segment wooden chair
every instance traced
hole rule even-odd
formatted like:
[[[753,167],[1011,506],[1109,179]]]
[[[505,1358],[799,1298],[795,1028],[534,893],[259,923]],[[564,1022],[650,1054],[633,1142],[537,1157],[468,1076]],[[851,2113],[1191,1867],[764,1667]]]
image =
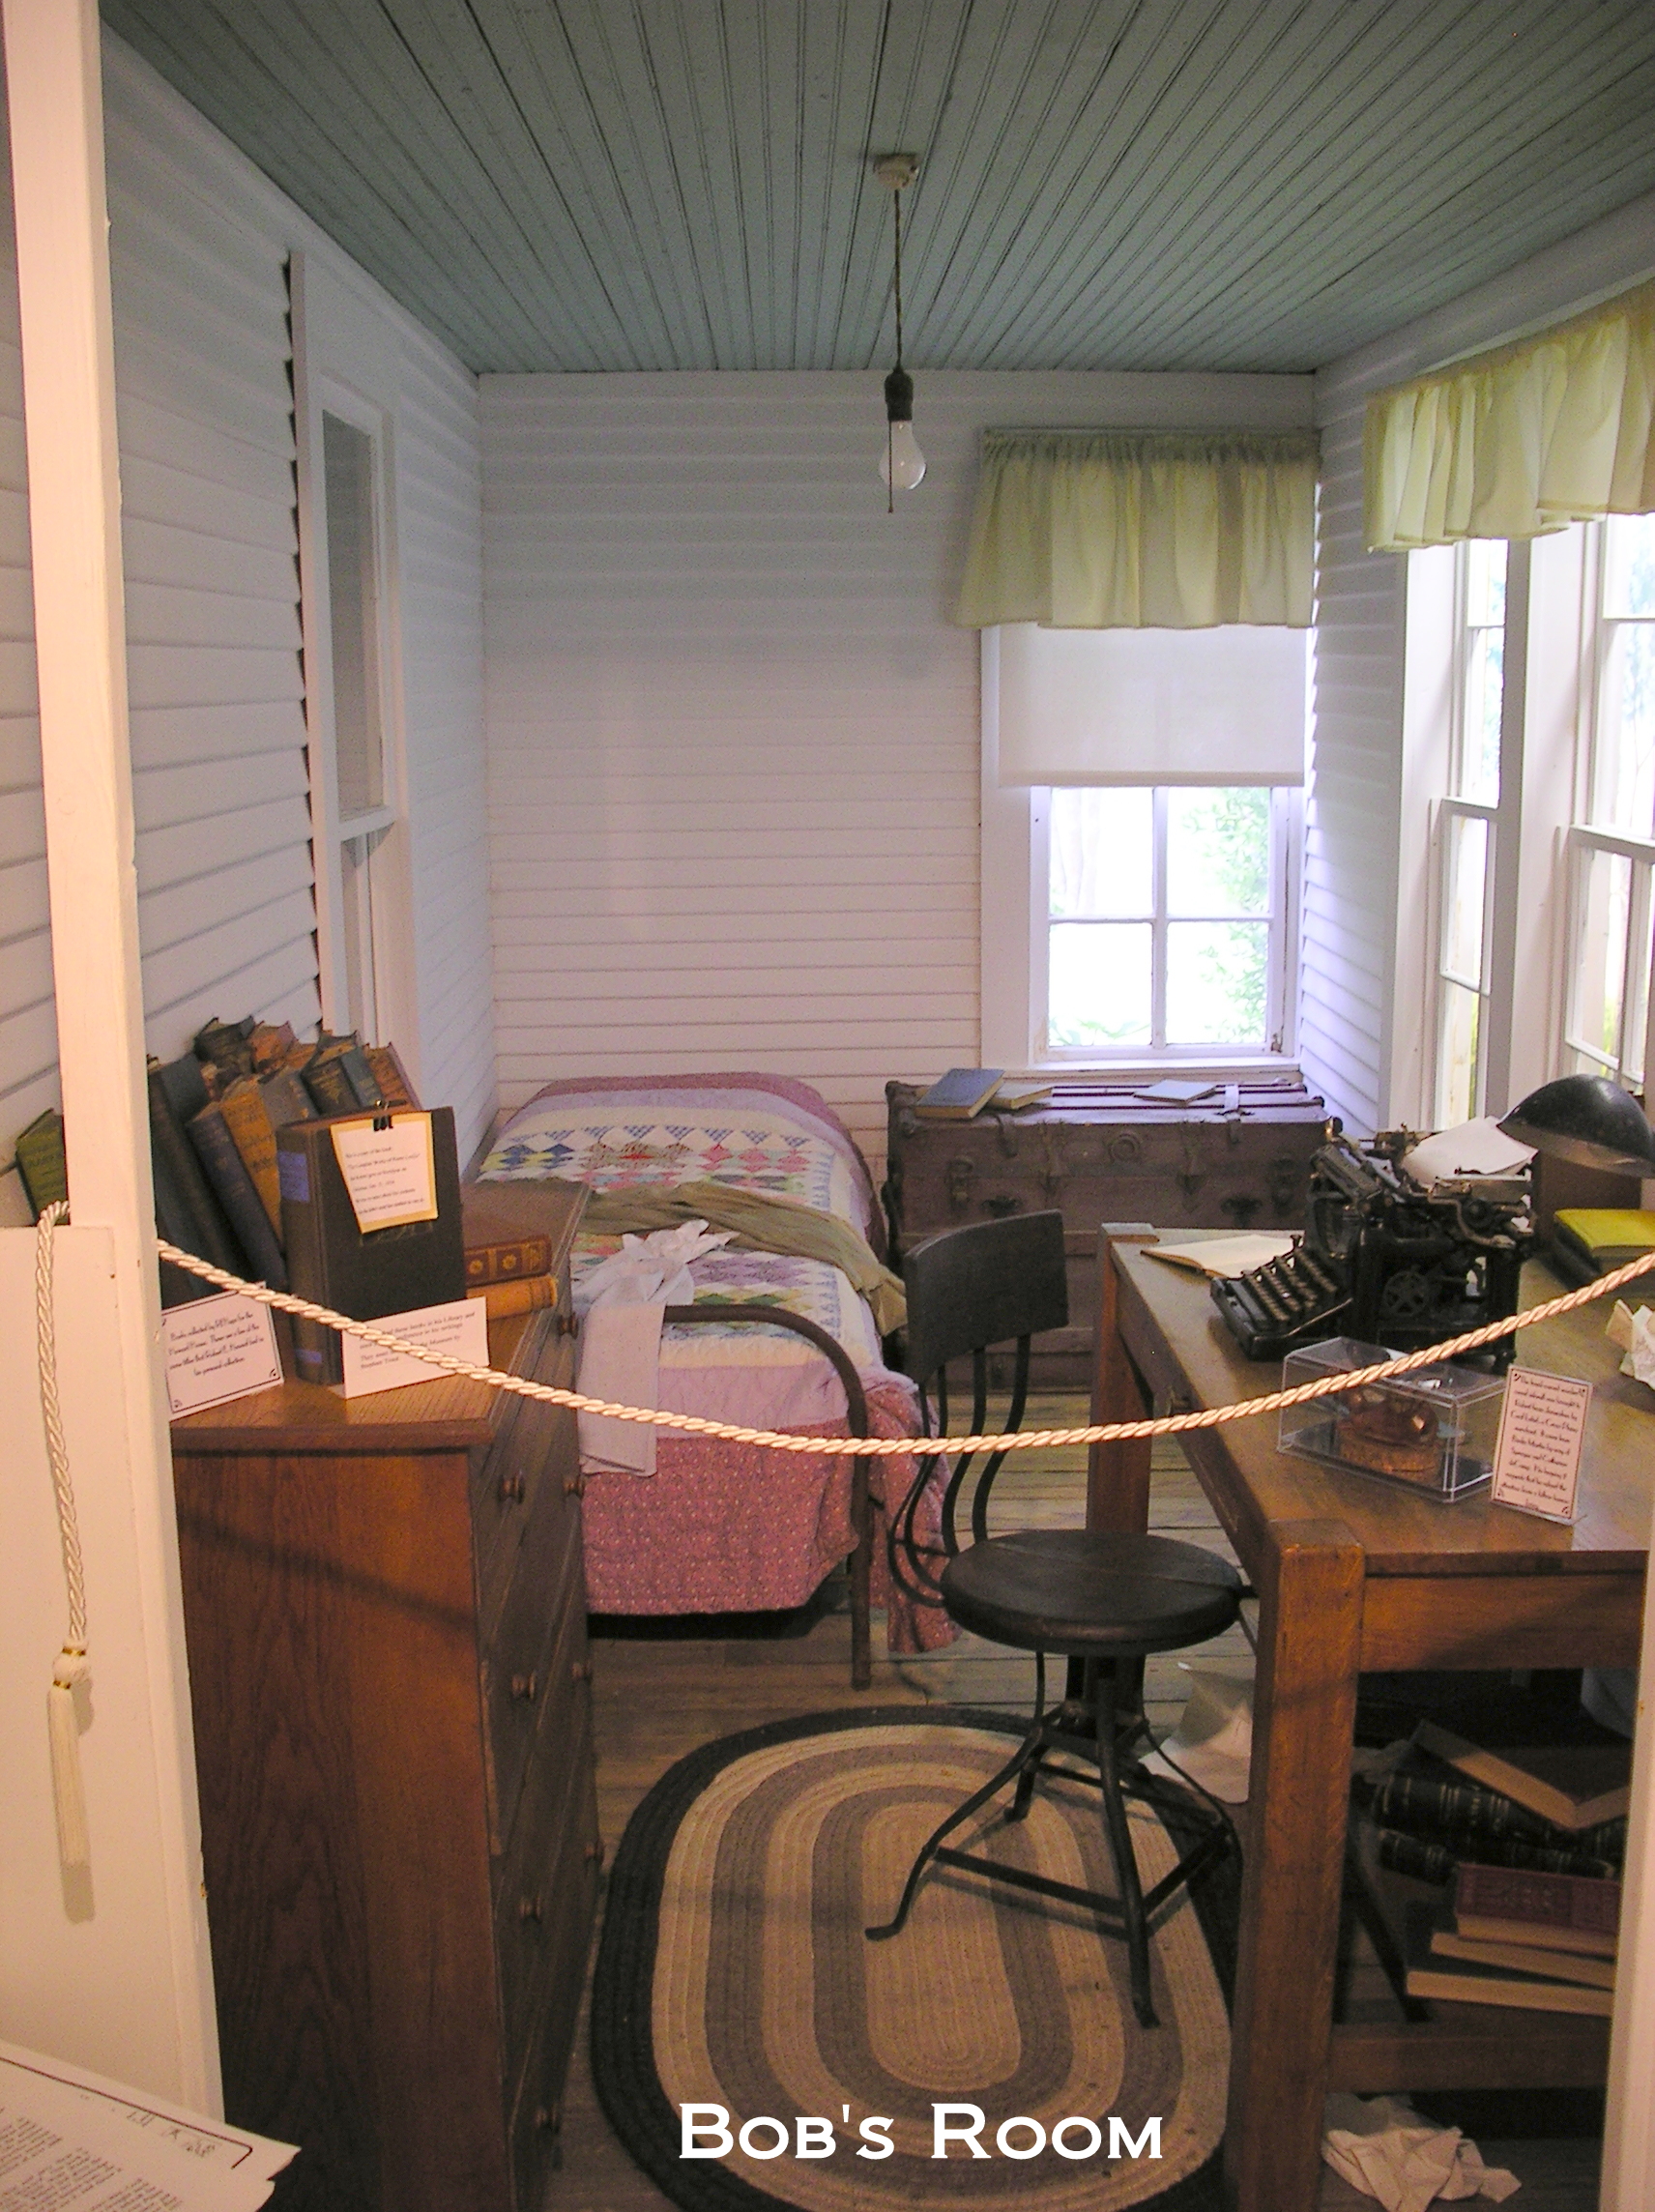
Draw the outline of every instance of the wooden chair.
[[[893,1919],[865,1933],[877,1941],[900,1933],[930,1864],[966,1868],[1019,1888],[1087,1906],[1127,1943],[1133,2008],[1144,2026],[1155,2025],[1149,1992],[1147,1922],[1163,1902],[1230,1846],[1234,1829],[1219,1808],[1142,1769],[1141,1752],[1152,1746],[1142,1705],[1143,1662],[1148,1654],[1196,1644],[1223,1632],[1236,1618],[1242,1584],[1231,1565],[1198,1546],[1158,1536],[1038,1529],[990,1537],[987,1526],[990,1494],[1006,1453],[984,1459],[971,1502],[971,1546],[961,1549],[955,1522],[974,1454],[962,1455],[951,1472],[942,1510],[942,1548],[923,1544],[915,1524],[921,1484],[915,1484],[890,1529],[890,1566],[919,1603],[941,1606],[965,1629],[1036,1655],[1036,1710],[1016,1753],[936,1829],[915,1859]],[[1067,1323],[1063,1220],[1054,1211],[983,1222],[944,1233],[915,1250],[903,1264],[908,1299],[908,1372],[920,1387],[923,1433],[947,1434],[946,1363],[971,1353],[973,1382],[970,1435],[986,1433],[989,1348],[1011,1340],[1016,1346],[1008,1414],[994,1433],[1017,1431],[1026,1409],[1031,1337]],[[1007,1820],[1025,1818],[1041,1769],[1053,1751],[1081,1756],[1097,1771],[1051,1770],[1100,1786],[1104,1832],[1118,1893],[1111,1898],[945,1846],[945,1838],[1006,1786],[1015,1785]],[[1165,1806],[1200,1838],[1171,1872],[1143,1892],[1128,1831],[1127,1796]],[[1065,1696],[1046,1710],[1045,1654],[1068,1661]],[[928,1390],[934,1385],[939,1427],[931,1429]]]

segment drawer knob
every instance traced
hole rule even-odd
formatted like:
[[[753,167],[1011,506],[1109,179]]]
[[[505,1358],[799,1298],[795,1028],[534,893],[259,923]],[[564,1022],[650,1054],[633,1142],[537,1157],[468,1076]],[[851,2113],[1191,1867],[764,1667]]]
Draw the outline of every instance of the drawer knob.
[[[538,1894],[522,1897],[519,1902],[519,1918],[522,1923],[541,1923],[544,1916],[544,1899]]]
[[[514,1674],[511,1678],[510,1689],[512,1698],[532,1703],[537,1695],[538,1677],[536,1672]]]
[[[553,2134],[561,2130],[561,2106],[557,2104],[537,2108],[535,2114],[535,2126],[539,2132]]]
[[[593,1666],[589,1660],[573,1662],[571,1666],[571,1678],[577,1683],[591,1680],[593,1676]]]
[[[556,1318],[556,1332],[559,1336],[572,1340],[578,1337],[580,1332],[580,1318],[572,1312],[560,1312]]]
[[[525,1477],[520,1473],[507,1473],[500,1478],[498,1493],[501,1502],[523,1502],[526,1495]]]
[[[605,1857],[605,1846],[601,1840],[587,1843],[584,1849],[584,1857],[587,1862],[601,1867]]]
[[[581,1473],[573,1476],[566,1478],[564,1484],[564,1492],[566,1496],[583,1498],[587,1480]]]

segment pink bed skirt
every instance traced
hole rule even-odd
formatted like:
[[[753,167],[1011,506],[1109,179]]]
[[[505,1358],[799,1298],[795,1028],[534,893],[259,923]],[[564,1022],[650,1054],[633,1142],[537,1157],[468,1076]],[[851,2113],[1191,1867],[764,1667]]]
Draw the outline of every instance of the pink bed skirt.
[[[660,1615],[782,1610],[800,1606],[853,1549],[851,1459],[803,1457],[757,1446],[662,1434],[653,1479],[615,1473],[588,1476],[584,1503],[586,1572],[590,1607],[596,1613]],[[870,1492],[876,1503],[871,1603],[886,1609],[887,1647],[893,1656],[941,1647],[957,1633],[944,1614],[917,1607],[891,1587],[886,1550],[885,1499],[900,1504],[917,1471],[913,1458],[901,1456],[870,1462]],[[880,1438],[911,1435],[915,1431],[911,1386],[896,1377],[868,1388],[870,1427]],[[918,1517],[921,1539],[935,1541],[942,1475],[930,1484]],[[846,1435],[841,1419],[800,1430],[801,1435]]]

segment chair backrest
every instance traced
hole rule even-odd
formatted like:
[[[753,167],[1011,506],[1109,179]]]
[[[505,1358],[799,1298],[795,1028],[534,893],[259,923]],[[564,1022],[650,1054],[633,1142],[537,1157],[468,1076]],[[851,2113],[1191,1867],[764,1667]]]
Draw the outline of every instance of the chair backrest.
[[[908,1303],[908,1373],[916,1381],[926,1382],[948,1359],[1067,1324],[1068,1311],[1062,1213],[1053,1210],[986,1221],[941,1233],[910,1253],[902,1265]]]
[[[923,1432],[947,1433],[946,1364],[969,1353],[973,1360],[972,1434],[981,1434],[987,1408],[987,1350],[1012,1341],[1016,1348],[1010,1405],[1001,1426],[1007,1434],[1018,1430],[1026,1405],[1031,1337],[1068,1323],[1063,1216],[1054,1210],[977,1223],[942,1233],[909,1254],[902,1265],[907,1296],[907,1372],[920,1389]],[[931,1549],[918,1540],[915,1517],[927,1471],[923,1466],[903,1506],[888,1526],[892,1572],[920,1603],[936,1603]],[[956,1509],[975,1455],[957,1458],[943,1500],[941,1532],[946,1556],[957,1553]],[[988,1455],[977,1478],[971,1514],[973,1539],[986,1537],[989,1497],[1004,1456],[1003,1451]],[[935,1385],[939,1430],[932,1431],[928,1393]]]

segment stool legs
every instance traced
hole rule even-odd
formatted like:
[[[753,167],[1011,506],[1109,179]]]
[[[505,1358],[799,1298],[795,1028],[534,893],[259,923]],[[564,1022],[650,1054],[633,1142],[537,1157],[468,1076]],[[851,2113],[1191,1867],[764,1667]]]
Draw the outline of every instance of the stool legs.
[[[869,1940],[884,1940],[902,1932],[925,1869],[936,1857],[946,1837],[1017,1774],[1021,1792],[1021,1773],[1030,1760],[1043,1757],[1045,1746],[1045,1722],[1040,1715],[1015,1754],[977,1790],[971,1795],[931,1834],[913,1863],[895,1916],[887,1923],[864,1930]]]
[[[1127,1949],[1130,1987],[1134,2010],[1142,2026],[1157,2025],[1149,1994],[1148,1939],[1144,1901],[1117,1762],[1117,1686],[1113,1665],[1098,1666],[1090,1689],[1094,1703],[1097,1754],[1100,1770],[1103,1824],[1118,1882],[1123,1935]]]

